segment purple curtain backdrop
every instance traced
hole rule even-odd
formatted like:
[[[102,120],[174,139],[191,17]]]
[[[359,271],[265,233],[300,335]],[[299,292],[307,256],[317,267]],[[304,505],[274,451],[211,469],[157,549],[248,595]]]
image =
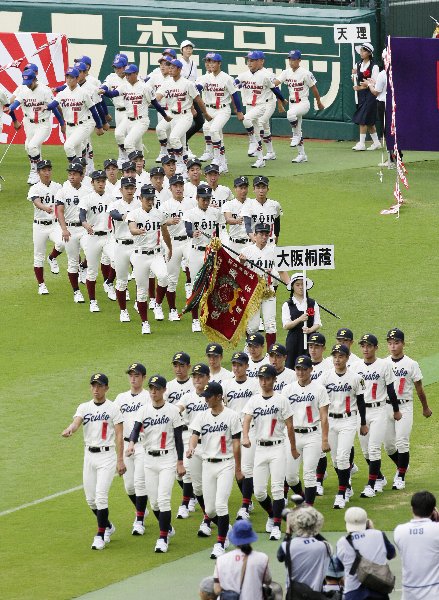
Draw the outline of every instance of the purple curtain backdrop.
[[[396,106],[396,128],[399,150],[439,151],[439,39],[409,38],[394,38],[390,37],[393,77]],[[390,134],[391,112],[391,93],[388,87],[386,105],[386,139],[388,148],[393,150],[393,140]]]

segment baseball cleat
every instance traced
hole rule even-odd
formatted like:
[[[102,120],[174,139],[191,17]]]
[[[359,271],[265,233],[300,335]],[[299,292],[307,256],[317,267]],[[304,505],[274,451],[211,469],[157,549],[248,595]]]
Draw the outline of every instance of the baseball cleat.
[[[193,319],[192,324],[192,332],[201,332],[201,327],[200,323],[198,319]]]
[[[162,157],[167,156],[168,154],[167,150],[164,148],[162,149],[161,149],[159,154],[155,160],[156,163],[160,163],[161,165],[161,161]]]
[[[104,282],[104,288],[106,292],[108,297],[111,301],[115,301],[116,299],[116,294],[113,283],[111,282]]]
[[[27,181],[28,185],[33,185],[39,182],[40,180],[38,174],[38,173],[30,171],[28,179]]]
[[[155,550],[153,550],[157,553],[166,553],[168,549],[168,543],[163,539],[158,539],[155,546]]]
[[[380,142],[373,142],[367,149],[367,151],[370,151],[377,150],[381,148],[381,146]]]
[[[195,508],[198,503],[198,502],[197,498],[194,498],[194,497],[189,500],[189,504],[188,506],[189,512],[195,512]]]
[[[382,479],[377,479],[375,483],[375,492],[381,493],[383,492],[383,488],[387,485],[387,480],[384,476]]]
[[[266,523],[265,530],[267,533],[271,533],[274,527],[274,519],[269,517],[268,516]]]
[[[255,142],[250,142],[249,145],[248,152],[248,156],[253,157],[258,148],[258,144],[255,140]]]
[[[96,300],[90,300],[90,306],[89,308],[90,312],[95,313],[101,312],[100,311],[98,304]]]
[[[57,261],[56,258],[51,259],[49,255],[47,258],[48,265],[49,263],[50,269],[52,274],[59,274],[60,269]]]
[[[333,506],[334,509],[344,509],[345,507],[346,502],[344,497],[340,494],[336,494]]]
[[[359,470],[358,466],[354,463],[351,468],[350,472],[350,476],[352,476],[356,474]]]
[[[295,134],[293,134],[293,135],[291,138],[290,147],[294,147],[298,146],[301,140],[301,136],[299,136]]]
[[[376,496],[375,491],[370,485],[366,485],[363,491],[361,492],[360,497],[365,498],[371,498]]]
[[[199,160],[203,162],[207,162],[206,161],[210,162],[213,158],[213,153],[207,150],[200,156]]]
[[[74,302],[77,303],[84,303],[85,301],[83,296],[80,290],[76,290],[75,292],[74,290]]]
[[[352,150],[357,151],[365,151],[366,149],[366,145],[359,142],[353,147],[352,146]]]
[[[187,519],[190,515],[190,513],[189,508],[184,505],[180,505],[178,511],[177,515],[177,519]]]
[[[281,528],[280,530],[279,526],[273,526],[269,539],[273,541],[276,541],[281,539]]]
[[[144,535],[145,531],[145,526],[139,521],[135,521],[132,528],[132,535],[136,536],[140,536]]]
[[[394,479],[392,487],[393,490],[401,490],[405,488],[405,480],[402,479],[398,476],[397,475]]]
[[[149,301],[149,309],[153,310],[154,309],[156,305],[156,301],[155,298],[151,298]]]
[[[149,323],[146,321],[142,323],[141,334],[143,335],[152,333],[151,332],[151,331]]]
[[[160,321],[164,320],[164,316],[162,306],[156,303],[156,304],[153,310],[155,319],[156,321]]]
[[[229,172],[227,164],[220,164],[219,167],[219,172],[220,174],[227,173]]]
[[[197,533],[198,537],[210,537],[212,532],[211,528],[208,524],[203,521],[200,526]]]
[[[49,294],[49,292],[44,282],[38,285],[38,294],[41,295],[45,295]]]
[[[253,168],[262,168],[266,166],[263,158],[257,158],[257,160],[250,166]]]
[[[242,507],[238,510],[236,520],[248,520],[250,519],[250,515],[246,508]]]
[[[267,152],[265,156],[263,158],[265,161],[270,160],[276,160],[276,153],[274,152]]]
[[[110,523],[110,527],[108,527],[105,529],[104,536],[104,541],[106,544],[110,543],[111,539],[111,536],[115,533],[116,529],[117,528],[113,525],[115,524]]]
[[[186,299],[187,299],[191,296],[192,292],[192,284],[190,283],[186,283],[185,286],[185,291]]]
[[[130,322],[130,317],[127,309],[120,311],[120,321],[121,323],[126,322]]]
[[[319,496],[323,496],[324,494],[324,489],[322,484],[318,483],[317,482],[316,491],[317,495]]]
[[[296,158],[291,161],[292,163],[296,163],[307,162],[308,159],[307,158],[306,154],[299,154]]]
[[[225,554],[225,548],[220,544],[222,543],[215,543],[212,550],[210,557],[212,559],[216,559],[224,554]]]
[[[196,158],[196,156],[192,151],[188,145],[186,154],[188,158],[188,159],[192,160]]]
[[[168,320],[171,321],[180,321],[180,318],[177,310],[175,309],[171,309],[169,313]]]
[[[91,548],[93,550],[103,550],[105,547],[105,541],[99,536],[95,536],[92,543]]]

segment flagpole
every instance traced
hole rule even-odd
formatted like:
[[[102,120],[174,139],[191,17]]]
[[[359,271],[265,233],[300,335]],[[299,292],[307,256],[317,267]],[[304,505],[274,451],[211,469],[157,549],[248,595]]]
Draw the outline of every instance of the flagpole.
[[[306,271],[306,267],[304,267],[303,270],[303,287],[305,303],[305,313],[303,314],[307,314],[308,304],[307,282]],[[303,333],[303,337],[304,351],[307,352],[308,337],[306,332],[304,330]],[[306,320],[303,324],[303,328],[308,325]]]

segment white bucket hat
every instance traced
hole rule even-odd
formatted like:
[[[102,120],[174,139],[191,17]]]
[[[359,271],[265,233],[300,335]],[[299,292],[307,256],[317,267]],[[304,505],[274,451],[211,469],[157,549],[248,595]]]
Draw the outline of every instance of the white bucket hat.
[[[373,55],[374,51],[374,49],[373,45],[369,42],[366,42],[356,47],[355,49],[357,53],[360,53],[361,48],[365,48],[367,50]]]
[[[191,46],[194,50],[195,49],[195,45],[191,41],[186,39],[180,45],[180,49],[182,49],[187,46]]]
[[[292,274],[290,281],[291,286],[291,288],[295,281],[301,279],[303,280],[303,273],[299,272]],[[306,289],[309,290],[313,287],[314,283],[312,280],[307,277],[306,280]]]

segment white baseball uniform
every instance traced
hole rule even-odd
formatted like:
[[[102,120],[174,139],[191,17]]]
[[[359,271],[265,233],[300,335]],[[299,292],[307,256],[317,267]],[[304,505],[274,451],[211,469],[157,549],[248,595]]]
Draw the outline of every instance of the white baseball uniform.
[[[125,81],[125,75],[120,76],[114,72],[109,74],[106,78],[103,83],[110,91],[119,91],[122,85]],[[123,119],[126,109],[124,101],[121,96],[116,96],[112,98],[112,99],[115,110],[115,124],[117,128]]]
[[[61,109],[66,123],[66,140],[64,144],[64,148],[66,155],[69,160],[82,155],[82,150],[93,130],[95,126],[95,122],[89,110],[97,103],[91,99],[89,86],[83,87],[77,85],[72,91],[68,86],[62,91],[58,93],[56,99],[59,103]]]
[[[249,357],[249,362],[247,370],[247,376],[252,379],[253,379],[257,382],[258,374],[260,367],[266,364],[269,364],[269,355],[265,354],[263,358],[258,361],[253,361],[251,357]]]
[[[187,394],[191,394],[195,392],[193,382],[191,377],[186,380],[180,381],[175,378],[167,383],[166,391],[165,392],[164,397],[169,403],[174,404],[179,404],[183,397]]]
[[[43,267],[45,258],[46,248],[46,244],[49,239],[55,244],[56,250],[61,251],[64,247],[61,237],[61,233],[60,229],[57,225],[57,220],[55,214],[55,201],[57,193],[62,188],[61,184],[51,181],[48,186],[40,181],[31,186],[28,193],[27,199],[32,202],[36,199],[48,207],[52,208],[54,212],[48,213],[34,206],[33,233],[34,257],[34,267]]]
[[[122,198],[114,201],[111,205],[111,211],[117,211],[125,218],[121,221],[113,219],[114,237],[113,254],[114,266],[116,273],[116,289],[124,292],[127,288],[131,264],[131,257],[134,247],[134,236],[132,236],[127,223],[129,213],[141,209],[141,204],[139,200],[134,199],[129,203]]]
[[[222,242],[226,244],[228,243],[228,237],[226,224],[224,215],[222,210],[222,206],[227,202],[233,199],[233,195],[231,191],[228,187],[221,185],[217,185],[217,187],[212,189],[212,196],[210,206],[219,210],[220,215],[219,220],[219,236]]]
[[[233,373],[229,370],[228,370],[223,367],[221,367],[219,371],[215,373],[211,370],[209,382],[215,382],[224,386],[225,382],[232,379],[233,377]]]
[[[228,224],[228,240],[227,245],[233,250],[239,254],[245,245],[249,244],[250,240],[246,231],[244,221],[240,224]],[[247,201],[241,202],[238,199],[234,198],[225,202],[221,207],[221,211],[225,218],[230,215],[233,219],[237,219],[242,216],[242,212]],[[232,256],[236,256],[232,254]]]
[[[252,232],[254,233],[254,228],[257,223],[267,223],[270,227],[270,231],[269,244],[274,244],[275,242],[274,223],[277,218],[283,215],[282,206],[276,201],[268,198],[262,203],[254,198],[249,198],[245,203],[241,212],[242,217],[251,217]]]
[[[67,256],[67,273],[78,273],[79,269],[79,259],[80,249],[84,247],[85,236],[87,235],[81,224],[79,217],[80,204],[84,197],[90,193],[90,189],[86,189],[81,185],[77,188],[73,187],[68,179],[58,191],[55,197],[57,207],[62,205],[64,209],[64,216],[67,228],[71,235],[68,241],[64,243]]]
[[[157,95],[162,95],[168,107],[168,113],[172,118],[170,130],[168,135],[165,128],[161,125],[167,122],[164,120],[158,123],[156,130],[158,139],[162,142],[168,137],[170,147],[175,151],[179,151],[176,155],[177,160],[181,165],[182,157],[182,150],[185,145],[185,136],[192,124],[193,118],[191,110],[194,99],[200,95],[193,82],[180,76],[176,82],[173,77],[168,77],[163,83],[157,91]]]
[[[111,259],[110,220],[109,214],[113,198],[105,193],[101,195],[94,191],[80,199],[79,208],[86,210],[86,222],[93,227],[93,235],[86,234],[83,239],[83,243],[87,261],[87,281],[96,281],[98,274],[99,262],[101,258]]]
[[[143,150],[143,143],[142,139],[144,134],[148,129],[149,123],[148,107],[155,96],[153,89],[148,84],[143,81],[139,80],[132,84],[125,80],[118,90],[120,95],[123,99],[126,110],[123,118],[120,124],[115,131],[115,138],[118,145],[123,145],[127,154],[135,150]]]
[[[210,206],[204,211],[197,206],[184,214],[184,220],[192,224],[193,232],[198,231],[207,234],[196,238],[192,237],[192,244],[188,259],[191,281],[194,282],[197,274],[203,265],[204,261],[204,254],[211,237],[215,236],[220,217],[219,210]]]
[[[276,378],[273,389],[275,391],[282,394],[287,385],[289,385],[297,380],[296,374],[294,370],[285,367],[282,371],[277,373]]]
[[[30,158],[41,157],[41,147],[50,135],[52,126],[52,117],[51,112],[46,106],[55,100],[50,88],[38,82],[36,88],[33,90],[28,86],[21,85],[15,92],[15,100],[20,102],[24,117],[23,123],[26,136],[25,145],[26,152]]]
[[[332,357],[328,357],[323,359],[320,363],[313,363],[313,366],[311,374],[311,379],[314,381],[319,380],[320,383],[322,383],[321,378],[323,374],[333,369],[333,361]]]
[[[301,66],[295,70],[288,68],[281,72],[277,79],[288,87],[290,108],[287,112],[287,118],[293,126],[295,134],[302,139],[302,121],[303,117],[310,110],[309,93],[309,89],[316,84],[316,80],[313,74],[308,70]]]
[[[268,87],[265,91],[266,100],[265,109],[262,115],[259,120],[260,132],[262,138],[264,142],[269,143],[271,142],[271,136],[270,119],[275,111],[277,103],[277,98]],[[265,70],[270,80],[274,84],[276,77],[271,69],[263,68]]]
[[[236,81],[241,91],[243,103],[246,107],[245,117],[243,123],[244,127],[248,130],[253,128],[255,137],[258,143],[261,144],[260,131],[263,127],[262,118],[266,109],[266,105],[270,100],[266,93],[275,87],[269,72],[263,68],[253,73],[249,70],[240,74]]]
[[[187,438],[187,443],[192,432],[192,425],[197,415],[201,412],[209,410],[204,397],[198,395],[195,391],[185,394],[178,402],[178,407],[183,407],[182,416],[190,434]],[[202,495],[202,462],[200,444],[191,459],[186,458],[186,451],[189,445],[185,445],[184,466],[186,470],[186,475],[182,478],[185,483],[192,483],[194,494],[198,496]]]

